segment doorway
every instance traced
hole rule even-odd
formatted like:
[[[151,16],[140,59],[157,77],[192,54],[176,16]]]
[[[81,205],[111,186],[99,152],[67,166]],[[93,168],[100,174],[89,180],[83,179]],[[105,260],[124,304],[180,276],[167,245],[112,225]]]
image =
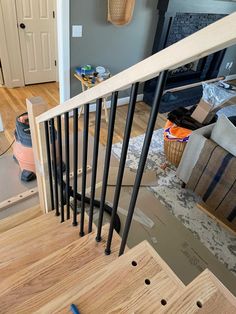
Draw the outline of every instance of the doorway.
[[[20,87],[26,85],[54,81],[58,81],[57,61],[57,23],[56,0],[0,0],[0,56],[5,86],[9,88]]]
[[[51,0],[16,0],[17,23],[18,27],[20,47],[25,84],[31,84],[56,81],[56,51],[55,38],[55,2]]]

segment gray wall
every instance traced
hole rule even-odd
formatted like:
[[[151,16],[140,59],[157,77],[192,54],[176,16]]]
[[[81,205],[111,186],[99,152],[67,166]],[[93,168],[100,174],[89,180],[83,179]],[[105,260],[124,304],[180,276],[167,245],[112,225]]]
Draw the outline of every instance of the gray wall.
[[[79,38],[71,38],[70,48],[71,54],[71,97],[81,92],[80,84],[73,76],[73,72],[76,66],[83,64],[102,65],[109,68],[113,75],[142,60],[151,54],[157,22],[157,0],[136,0],[133,18],[128,26],[116,27],[107,21],[107,0],[70,0],[70,25],[83,25],[83,37]]]
[[[149,56],[151,53],[157,23],[158,13],[156,9],[158,0],[136,0],[133,18],[128,26],[116,27],[107,21],[107,0],[70,0],[70,31],[72,25],[83,25],[83,38],[71,38],[70,46],[71,58],[71,98],[81,92],[80,84],[73,76],[74,69],[79,65],[83,64],[102,65],[109,68],[113,75]],[[206,0],[191,1],[181,0],[173,0],[170,2],[173,7],[176,5],[180,6],[180,12],[182,4],[185,12],[195,12],[199,6],[199,2],[205,6],[204,12],[214,11],[214,8],[219,14],[219,10],[227,14],[236,10],[236,3],[226,1]],[[218,75],[236,74],[236,45],[227,50]],[[231,61],[235,62],[230,72],[225,69],[226,63]],[[124,92],[122,96],[127,95]]]
[[[223,76],[234,75],[236,74],[236,45],[229,47],[226,51],[225,55],[220,68],[219,71],[219,76]],[[231,69],[230,68],[230,72],[227,68],[226,70],[226,65],[228,62],[232,62],[233,60],[233,65]]]

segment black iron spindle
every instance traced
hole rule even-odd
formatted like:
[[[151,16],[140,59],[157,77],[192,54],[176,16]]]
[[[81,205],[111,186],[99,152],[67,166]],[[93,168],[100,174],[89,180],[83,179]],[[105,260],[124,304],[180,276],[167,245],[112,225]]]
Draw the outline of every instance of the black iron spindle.
[[[69,114],[68,112],[64,114],[64,118],[65,124],[64,123],[65,130],[64,128],[65,136],[65,155],[66,173],[66,182],[65,189],[66,207],[66,218],[69,219],[70,219],[70,161],[69,142]]]
[[[82,185],[81,204],[81,208],[80,227],[80,236],[83,236],[84,234],[84,226],[85,206],[85,201],[86,187],[87,167],[88,144],[88,138],[89,118],[89,104],[85,104],[87,105],[84,105],[84,116],[83,135],[83,150],[82,169]]]
[[[101,195],[99,214],[98,226],[97,231],[96,241],[98,242],[101,241],[101,233],[103,220],[104,210],[105,199],[106,197],[107,183],[109,171],[111,152],[112,147],[112,143],[114,128],[116,112],[118,96],[118,92],[116,91],[112,93],[111,106],[109,120],[107,143],[105,159],[104,166],[103,179]]]
[[[143,145],[139,163],[133,189],[129,206],[128,213],[123,234],[120,248],[119,255],[123,255],[127,241],[128,235],[130,228],[137,198],[142,177],[145,166],[146,161],[152,136],[154,129],[156,120],[158,113],[162,95],[165,85],[166,79],[168,74],[167,70],[160,73],[158,80],[154,98],[151,112]]]
[[[78,222],[77,221],[77,183],[78,163],[78,110],[77,108],[73,110],[73,172],[74,176],[73,183],[73,226],[77,226]]]
[[[50,126],[50,130],[52,143],[52,161],[53,169],[54,183],[55,201],[55,207],[56,211],[55,215],[58,216],[60,215],[59,210],[58,190],[58,186],[57,171],[57,161],[56,142],[56,136],[55,131],[54,118],[51,118],[49,122]]]
[[[92,232],[93,216],[94,207],[95,189],[96,185],[97,167],[98,158],[99,144],[100,131],[101,117],[102,102],[102,98],[101,98],[96,101],[96,113],[95,130],[94,139],[93,156],[92,173],[91,186],[90,205],[89,214],[88,233]]]
[[[53,184],[52,169],[51,164],[51,160],[50,143],[50,138],[49,131],[48,126],[49,128],[48,121],[45,121],[44,124],[45,129],[46,145],[47,158],[48,170],[49,180],[50,190],[51,206],[53,211],[54,209],[54,201]]]
[[[139,83],[136,83],[132,85],[131,93],[127,116],[123,142],[121,155],[120,160],[118,173],[117,178],[113,204],[112,208],[112,212],[108,238],[105,251],[106,254],[109,255],[111,251],[111,246],[114,228],[114,223],[118,205],[120,195],[121,187],[124,171],[127,153],[129,142],[131,131],[133,119],[138,90]]]
[[[61,222],[64,222],[64,204],[63,185],[63,166],[62,145],[62,139],[61,120],[61,116],[57,116],[57,123],[58,141],[58,174],[59,182],[60,200],[60,205]]]

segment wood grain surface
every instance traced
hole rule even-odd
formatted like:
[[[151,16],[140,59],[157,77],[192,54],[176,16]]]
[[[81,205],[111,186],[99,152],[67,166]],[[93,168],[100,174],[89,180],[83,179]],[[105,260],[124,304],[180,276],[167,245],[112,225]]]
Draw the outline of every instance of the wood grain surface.
[[[161,299],[164,298],[168,300],[173,297],[176,293],[184,288],[183,284],[175,275],[167,265],[150,246],[146,241],[144,241],[113,262],[108,266],[85,281],[83,287],[79,286],[72,290],[66,291],[36,312],[39,313],[68,313],[69,307],[71,303],[75,303],[78,307],[81,313],[130,313],[150,313],[149,308],[154,302],[157,308],[161,308]]]
[[[15,214],[4,219],[0,220],[0,233],[2,233],[13,228],[22,224],[37,217],[42,215],[43,213],[39,205],[36,205],[36,206],[26,209],[17,214]]]
[[[12,311],[18,313],[28,313],[35,310],[59,295],[61,293],[82,285],[83,281],[92,274],[109,264],[118,257],[118,246],[120,242],[119,236],[115,235],[114,242],[114,250],[112,254],[108,256],[104,255],[105,244],[104,240],[99,243],[95,242],[95,232],[90,233],[90,234],[78,239],[66,246],[56,251],[45,258],[17,272],[0,283],[0,312],[8,313]],[[107,236],[108,226],[104,226],[104,235]],[[59,226],[59,231],[62,229]]]

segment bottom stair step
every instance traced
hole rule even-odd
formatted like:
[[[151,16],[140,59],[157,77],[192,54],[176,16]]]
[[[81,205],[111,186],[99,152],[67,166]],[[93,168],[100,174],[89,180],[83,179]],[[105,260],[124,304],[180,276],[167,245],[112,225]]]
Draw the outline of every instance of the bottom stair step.
[[[2,233],[13,228],[22,224],[37,217],[42,215],[43,213],[42,209],[41,209],[40,205],[36,205],[36,206],[26,209],[22,211],[21,212],[0,220],[0,233]]]
[[[100,313],[157,313],[161,309],[177,294],[184,289],[184,285],[148,243],[144,241],[113,262],[81,283],[78,277],[78,285],[71,289],[66,291],[41,308],[37,313],[68,313],[71,303],[75,303],[83,314]]]
[[[0,285],[0,313],[32,313],[45,304],[62,293],[78,286],[93,273],[95,273],[118,257],[118,250],[120,243],[120,239],[118,235],[114,234],[114,249],[112,254],[108,256],[104,255],[105,244],[104,240],[99,243],[95,242],[95,233],[93,232],[79,239],[41,260],[5,279]],[[107,237],[108,226],[104,226],[104,236]]]

